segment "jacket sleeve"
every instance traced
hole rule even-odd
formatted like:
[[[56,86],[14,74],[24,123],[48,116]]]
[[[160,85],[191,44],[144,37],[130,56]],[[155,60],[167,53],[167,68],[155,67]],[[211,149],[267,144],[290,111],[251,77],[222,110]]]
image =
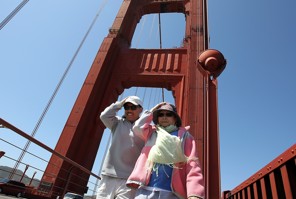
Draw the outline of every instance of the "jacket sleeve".
[[[113,103],[109,106],[100,114],[100,118],[104,125],[108,128],[112,130],[117,126],[118,122],[121,118],[116,116],[116,113],[123,107],[122,102],[116,102],[114,103]]]
[[[187,193],[187,197],[194,196],[200,198],[204,198],[204,193],[205,191],[204,186],[204,182],[202,172],[198,158],[196,147],[196,143],[193,137],[188,133],[190,135],[186,138],[185,143],[185,155],[190,158],[189,159],[186,166],[186,181]]]
[[[149,137],[150,133],[151,135],[152,129],[153,129],[151,124],[153,115],[152,114],[150,111],[146,110],[141,116],[135,123],[133,127],[133,131],[136,135],[140,137],[144,140],[146,141]]]

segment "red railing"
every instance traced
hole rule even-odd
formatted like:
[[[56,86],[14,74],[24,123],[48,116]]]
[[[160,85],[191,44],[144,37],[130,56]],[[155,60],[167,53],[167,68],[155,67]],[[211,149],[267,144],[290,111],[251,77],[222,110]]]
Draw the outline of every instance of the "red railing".
[[[11,124],[0,118],[0,126],[4,129],[9,129],[13,132],[19,135],[20,137],[15,139],[21,140],[20,139],[28,140],[39,147],[37,154],[29,151],[25,151],[26,155],[30,157],[31,162],[25,161],[19,162],[20,168],[15,170],[11,169],[13,164],[19,161],[14,158],[12,154],[12,150],[20,152],[24,150],[16,145],[13,140],[8,141],[0,137],[0,142],[4,147],[0,147],[0,159],[8,163],[7,166],[0,165],[0,171],[1,173],[0,178],[8,178],[25,183],[26,186],[25,197],[35,199],[45,199],[61,197],[68,191],[75,192],[75,190],[71,190],[67,187],[76,187],[80,185],[74,183],[69,179],[73,178],[87,182],[87,187],[82,188],[86,190],[90,198],[94,198],[96,194],[97,183],[100,177],[88,170],[84,167],[64,156],[22,131]],[[36,168],[41,165],[45,165],[49,164],[48,158],[40,157],[40,150],[46,151],[50,154],[56,156],[62,160],[60,161],[65,161],[71,165],[71,169],[63,171],[67,174],[67,178],[61,179],[59,180],[66,184],[66,188],[61,190],[57,193],[52,191],[52,185],[48,183],[44,182],[34,176],[37,172],[41,176],[45,174],[44,168]],[[83,172],[89,174],[94,182],[88,179],[83,178],[72,171],[75,169],[80,171],[79,174]],[[58,191],[61,188],[56,187]],[[38,161],[37,165],[33,164]],[[53,175],[48,173],[45,175]],[[83,192],[78,194],[84,194]],[[57,178],[56,176],[53,177]]]
[[[296,143],[283,153],[268,164],[260,170],[245,181],[232,190],[230,191],[224,191],[222,194],[222,199],[292,199],[296,198]]]

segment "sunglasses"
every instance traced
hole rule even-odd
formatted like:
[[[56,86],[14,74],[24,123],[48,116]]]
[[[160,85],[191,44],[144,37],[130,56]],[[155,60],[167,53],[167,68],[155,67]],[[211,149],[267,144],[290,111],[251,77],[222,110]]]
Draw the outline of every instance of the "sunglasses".
[[[172,117],[175,115],[173,113],[169,112],[167,113],[160,113],[159,112],[158,117],[165,117],[163,116],[168,117]]]
[[[128,106],[130,105],[124,105],[124,109],[127,110],[136,110],[138,106],[134,105]]]

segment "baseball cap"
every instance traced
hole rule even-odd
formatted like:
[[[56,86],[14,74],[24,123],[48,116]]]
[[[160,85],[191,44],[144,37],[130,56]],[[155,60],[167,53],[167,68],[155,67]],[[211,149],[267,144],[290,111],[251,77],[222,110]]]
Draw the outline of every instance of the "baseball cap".
[[[125,101],[125,103],[129,103],[128,102],[133,104],[136,105],[141,105],[139,106],[143,107],[143,103],[140,99],[139,97],[135,96],[129,96]]]

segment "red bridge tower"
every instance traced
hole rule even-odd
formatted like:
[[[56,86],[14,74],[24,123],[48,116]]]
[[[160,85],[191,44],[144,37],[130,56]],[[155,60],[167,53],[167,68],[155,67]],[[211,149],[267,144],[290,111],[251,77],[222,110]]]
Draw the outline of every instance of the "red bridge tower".
[[[134,86],[143,87],[161,87],[172,91],[178,111],[184,124],[191,126],[190,131],[195,137],[205,180],[206,198],[211,199],[220,199],[219,133],[218,129],[217,86],[217,78],[227,64],[223,56],[218,50],[208,50],[207,13],[207,0],[124,0],[107,37],[103,41],[63,130],[55,149],[59,153],[69,158],[88,169],[92,169],[105,127],[99,119],[99,115],[107,105],[117,100],[124,89]],[[131,49],[130,45],[137,24],[143,15],[154,13],[173,13],[183,13],[186,19],[185,37],[182,47],[170,49]],[[41,182],[51,184],[54,192],[62,192],[57,187],[71,189],[71,185],[67,186],[65,181],[59,180],[69,178],[69,172],[75,173],[79,176],[83,175],[88,179],[89,175],[72,167],[66,162],[52,155]],[[88,183],[84,181],[74,182],[84,186]],[[85,190],[75,188],[77,192],[83,193]],[[75,177],[70,179],[75,181]]]

